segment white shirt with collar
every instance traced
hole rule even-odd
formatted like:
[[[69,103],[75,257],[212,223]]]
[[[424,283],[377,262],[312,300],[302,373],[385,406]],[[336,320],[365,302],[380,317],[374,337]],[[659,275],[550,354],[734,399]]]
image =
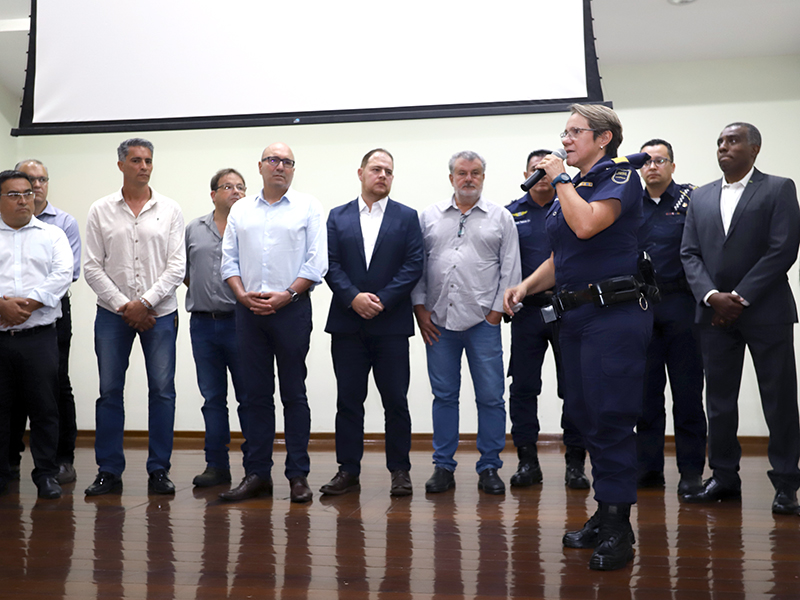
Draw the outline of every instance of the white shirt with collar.
[[[358,199],[359,215],[367,269],[369,267],[388,201],[388,196],[372,204],[371,211],[361,196],[359,195]]]
[[[733,215],[741,197],[754,172],[753,166],[748,173],[740,180],[736,182],[727,183],[723,175],[721,182],[720,211],[723,224],[724,233],[727,235],[731,224]]]

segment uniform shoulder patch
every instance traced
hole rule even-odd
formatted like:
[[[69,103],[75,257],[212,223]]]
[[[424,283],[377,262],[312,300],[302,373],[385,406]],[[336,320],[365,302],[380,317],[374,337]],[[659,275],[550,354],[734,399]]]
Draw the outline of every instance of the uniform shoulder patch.
[[[512,213],[512,215],[514,218],[518,218],[523,216],[527,214],[528,212],[526,209],[525,211],[521,211],[516,213]]]
[[[613,182],[621,185],[626,183],[629,181],[631,173],[631,169],[627,168],[620,168],[615,171],[612,177]]]

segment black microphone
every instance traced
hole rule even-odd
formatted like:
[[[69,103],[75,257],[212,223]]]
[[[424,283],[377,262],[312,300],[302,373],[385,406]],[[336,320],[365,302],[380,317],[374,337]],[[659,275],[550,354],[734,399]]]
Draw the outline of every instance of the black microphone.
[[[544,170],[537,168],[520,187],[524,191],[528,191],[542,179],[546,174]],[[567,154],[563,148],[559,148],[551,154],[562,160],[566,158]]]

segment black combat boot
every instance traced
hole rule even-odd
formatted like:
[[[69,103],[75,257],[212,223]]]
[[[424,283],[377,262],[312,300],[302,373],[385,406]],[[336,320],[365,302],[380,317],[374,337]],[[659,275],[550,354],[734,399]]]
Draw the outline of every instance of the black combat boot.
[[[633,560],[634,554],[633,546],[635,538],[630,522],[630,504],[609,504],[601,503],[599,508],[600,518],[600,528],[598,536],[598,543],[590,559],[589,568],[593,570],[607,571],[621,569]]]
[[[565,478],[565,484],[572,489],[589,489],[590,483],[584,472],[584,466],[586,454],[586,449],[576,446],[567,446],[565,454],[566,465]]]
[[[516,487],[527,487],[537,483],[541,483],[543,478],[538,459],[537,450],[535,444],[520,446],[517,450],[519,461],[518,468],[510,480],[511,486]]]
[[[598,545],[601,516],[601,509],[602,503],[598,503],[598,509],[580,530],[566,532],[562,539],[563,546],[571,548],[584,549],[593,549]]]

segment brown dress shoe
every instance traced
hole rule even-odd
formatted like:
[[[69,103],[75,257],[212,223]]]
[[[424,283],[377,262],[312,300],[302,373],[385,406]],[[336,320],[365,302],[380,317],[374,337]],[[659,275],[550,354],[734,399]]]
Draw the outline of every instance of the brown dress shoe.
[[[391,481],[390,496],[397,497],[408,496],[413,494],[413,488],[411,483],[409,471],[405,470],[396,470],[391,472]]]
[[[311,490],[308,485],[307,480],[305,476],[299,476],[290,479],[290,498],[292,503],[305,503],[310,501],[313,495]]]
[[[340,469],[330,482],[324,485],[320,488],[320,492],[324,495],[342,495],[351,492],[360,490],[360,486],[359,477],[348,472]]]
[[[273,492],[273,486],[271,478],[263,479],[254,473],[246,476],[237,487],[225,492],[219,494],[220,499],[227,501],[237,501],[260,496],[271,496]]]

